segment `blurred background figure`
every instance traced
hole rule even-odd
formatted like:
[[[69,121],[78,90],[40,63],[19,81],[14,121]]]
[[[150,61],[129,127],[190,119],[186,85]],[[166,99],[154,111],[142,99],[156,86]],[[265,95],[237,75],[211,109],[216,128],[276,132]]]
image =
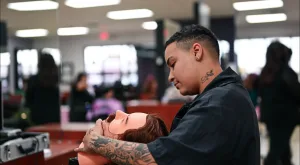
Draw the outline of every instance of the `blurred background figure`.
[[[114,92],[114,97],[119,100],[125,102],[126,98],[124,93],[125,91],[124,87],[121,82],[120,80],[119,80],[115,82],[113,86]]]
[[[86,117],[88,122],[89,121],[95,121],[100,118],[100,119],[105,120],[108,116],[108,115],[113,113],[117,111],[118,110],[124,111],[124,108],[122,102],[116,99],[114,95],[114,88],[112,87],[99,87],[96,93],[96,98],[92,104],[89,111],[88,110]]]
[[[259,94],[261,98],[261,120],[266,124],[270,140],[270,149],[265,161],[265,165],[291,165],[291,156],[290,140],[291,136],[299,118],[299,114],[298,110],[300,103],[300,86],[297,75],[289,66],[289,60],[291,59],[292,51],[280,42],[276,41],[270,44],[267,50],[266,57],[266,63],[261,72],[259,83]]]
[[[249,94],[255,108],[257,105],[258,93],[257,89],[258,91],[258,75],[254,74],[250,74],[245,78],[244,83],[244,85],[247,90],[248,90]]]
[[[152,75],[148,75],[143,85],[141,96],[141,99],[144,100],[152,100],[157,99],[157,90],[158,86],[156,78]]]
[[[69,118],[71,122],[82,122],[86,121],[87,106],[88,106],[93,103],[94,97],[88,92],[87,87],[88,89],[87,81],[87,77],[86,73],[79,73],[76,79],[71,88],[70,101],[69,100],[70,109]]]
[[[60,106],[59,99],[58,76],[58,69],[53,58],[50,54],[41,54],[39,58],[38,65],[38,73],[35,75],[30,77],[28,81],[27,88],[25,95],[25,101],[26,107],[30,108],[30,113],[32,122],[37,125],[54,122],[60,122]]]

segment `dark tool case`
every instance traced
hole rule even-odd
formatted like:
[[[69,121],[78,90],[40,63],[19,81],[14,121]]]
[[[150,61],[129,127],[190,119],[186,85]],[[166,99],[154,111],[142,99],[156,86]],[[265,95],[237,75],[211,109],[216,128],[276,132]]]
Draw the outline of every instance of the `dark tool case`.
[[[47,133],[34,133],[20,132],[16,134],[16,136],[7,137],[3,138],[3,136],[1,137],[0,142],[0,164],[3,163],[13,160],[42,151],[47,148],[49,148],[49,134]]]

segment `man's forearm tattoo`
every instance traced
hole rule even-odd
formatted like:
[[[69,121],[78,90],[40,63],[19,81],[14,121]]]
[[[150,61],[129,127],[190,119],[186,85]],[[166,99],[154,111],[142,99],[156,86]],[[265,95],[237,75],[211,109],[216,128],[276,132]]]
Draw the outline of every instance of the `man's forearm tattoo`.
[[[111,160],[117,164],[122,165],[156,165],[155,161],[150,152],[146,144],[127,142],[98,136],[98,137],[93,138],[91,142],[90,143],[93,149],[99,154]]]

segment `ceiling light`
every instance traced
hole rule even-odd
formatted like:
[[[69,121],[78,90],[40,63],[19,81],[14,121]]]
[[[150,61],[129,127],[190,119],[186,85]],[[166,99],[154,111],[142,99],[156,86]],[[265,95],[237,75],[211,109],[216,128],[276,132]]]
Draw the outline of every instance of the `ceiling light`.
[[[131,10],[127,10],[117,11],[112,11],[107,13],[107,17],[111,19],[118,20],[129,19],[144,18],[153,16],[153,12],[151,10],[147,9],[135,9]]]
[[[86,27],[67,27],[65,28],[60,28],[57,30],[57,34],[61,36],[65,36],[78,35],[84,35],[89,33],[89,29]]]
[[[283,1],[281,0],[261,0],[257,1],[251,1],[241,2],[237,2],[233,3],[234,10],[235,9],[239,11],[254,10],[263,9],[274,8],[278,8],[283,6]]]
[[[120,4],[121,0],[66,0],[65,3],[65,5],[73,8],[87,8],[92,7],[107,6]]]
[[[42,0],[40,1],[34,1],[20,2],[10,3],[6,6],[10,9],[20,11],[31,11],[46,10],[50,10],[57,9],[59,6],[60,5],[56,2],[48,0]]]
[[[261,23],[274,22],[285,21],[287,18],[286,14],[282,13],[278,13],[276,14],[270,14],[254,15],[250,15],[246,16],[246,21],[249,23]]]
[[[157,27],[158,26],[156,22],[154,21],[150,21],[148,22],[144,22],[142,25],[143,28],[147,30],[155,30]]]
[[[28,29],[26,30],[20,30],[16,31],[15,35],[18,37],[24,37],[22,38],[31,37],[40,37],[47,36],[48,34],[48,30],[44,29]]]

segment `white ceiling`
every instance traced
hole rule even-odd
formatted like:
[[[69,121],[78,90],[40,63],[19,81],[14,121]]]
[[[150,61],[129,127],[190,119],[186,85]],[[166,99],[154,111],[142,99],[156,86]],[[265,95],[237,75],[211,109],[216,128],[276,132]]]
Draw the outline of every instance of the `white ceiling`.
[[[16,0],[0,0],[1,4],[1,20],[5,20],[7,21],[10,34],[13,34],[17,30],[21,29],[42,28],[48,29],[50,31],[50,35],[55,35],[58,27],[79,26],[86,26],[91,28],[91,33],[98,33],[102,31],[107,31],[113,34],[128,33],[152,33],[141,28],[142,22],[165,18],[168,19],[192,19],[193,15],[193,3],[197,0],[122,0],[121,4],[113,6],[91,8],[79,9],[74,9],[64,5],[63,0],[57,0],[60,4],[59,10],[27,12],[20,12],[8,9],[7,8],[7,3]],[[258,28],[261,26],[274,27],[274,25],[286,25],[297,26],[299,30],[299,0],[284,0],[284,7],[279,9],[242,12],[237,12],[232,8],[232,3],[236,1],[244,1],[242,0],[203,0],[211,7],[211,17],[222,17],[235,15],[238,29],[255,27],[253,28]],[[119,20],[117,21],[106,18],[106,13],[109,11],[131,9],[136,9],[139,8],[148,8],[154,12],[154,16],[152,18],[129,20]],[[251,25],[245,22],[245,15],[250,14],[272,13],[275,12],[283,12],[287,14],[288,20],[281,23],[274,23]]]

